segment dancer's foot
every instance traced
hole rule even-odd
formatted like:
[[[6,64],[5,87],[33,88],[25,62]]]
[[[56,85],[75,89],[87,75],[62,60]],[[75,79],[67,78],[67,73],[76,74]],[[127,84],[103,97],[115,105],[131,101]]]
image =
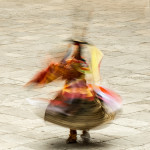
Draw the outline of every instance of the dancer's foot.
[[[90,140],[90,135],[88,131],[83,131],[83,134],[82,132],[81,137],[83,141],[88,143]]]
[[[70,144],[77,143],[76,139],[71,138],[70,136],[66,141],[67,144]]]
[[[70,130],[70,134],[69,137],[66,142],[67,144],[76,143],[77,143],[77,135],[76,130]]]

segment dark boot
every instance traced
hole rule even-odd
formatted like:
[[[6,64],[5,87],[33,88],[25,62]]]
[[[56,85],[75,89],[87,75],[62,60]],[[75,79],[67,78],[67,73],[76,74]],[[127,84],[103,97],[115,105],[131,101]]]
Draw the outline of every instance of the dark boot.
[[[70,133],[69,137],[66,142],[67,144],[76,143],[77,141],[76,142],[77,138],[77,134],[76,130],[71,130],[70,128]]]

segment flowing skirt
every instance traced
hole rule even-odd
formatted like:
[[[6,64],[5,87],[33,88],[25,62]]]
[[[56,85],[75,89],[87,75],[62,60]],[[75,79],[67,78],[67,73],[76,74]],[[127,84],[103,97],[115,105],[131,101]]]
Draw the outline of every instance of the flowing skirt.
[[[65,127],[76,130],[88,130],[108,123],[115,118],[115,117],[121,109],[121,99],[118,95],[111,91],[107,89],[101,87],[97,87],[95,90],[97,93],[94,100],[90,101],[86,99],[73,99],[68,101],[72,103],[65,103],[61,101],[61,97],[60,95],[53,100],[33,99],[28,99],[29,103],[35,106],[36,108],[36,114],[41,117],[46,121]]]
[[[45,120],[61,126],[69,128],[76,130],[88,130],[107,123],[112,120],[113,120],[117,112],[109,112],[103,103],[98,99],[94,99],[96,100],[91,102],[84,100],[73,100],[76,101],[72,104],[71,108],[70,106],[61,112],[62,108],[60,108],[56,106],[51,105],[51,102],[46,109],[44,120],[45,118]]]

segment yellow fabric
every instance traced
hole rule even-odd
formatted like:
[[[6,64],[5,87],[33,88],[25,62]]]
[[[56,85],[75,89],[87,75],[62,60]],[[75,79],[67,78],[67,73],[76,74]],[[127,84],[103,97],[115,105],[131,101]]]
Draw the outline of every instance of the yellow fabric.
[[[79,93],[86,94],[87,97],[92,97],[93,95],[91,92],[88,88],[77,88],[73,90],[71,89],[67,89],[65,88],[61,91],[64,93],[65,92],[74,94],[75,93]]]
[[[95,46],[91,45],[90,47],[91,57],[91,64],[92,72],[94,83],[95,84],[99,84],[100,82],[100,67],[99,69],[100,65],[99,67],[101,61],[103,57],[103,53],[97,48]]]

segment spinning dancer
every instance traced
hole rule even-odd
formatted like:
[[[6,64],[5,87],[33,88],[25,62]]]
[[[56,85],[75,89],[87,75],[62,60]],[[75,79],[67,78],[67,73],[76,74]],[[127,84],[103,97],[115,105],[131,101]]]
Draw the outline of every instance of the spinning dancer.
[[[45,113],[44,116],[44,120],[64,127],[70,128],[70,134],[68,140],[67,138],[67,143],[77,143],[77,130],[81,130],[84,132],[81,136],[85,141],[89,140],[90,136],[88,131],[93,128],[105,124],[114,119],[116,115],[121,108],[121,99],[118,95],[111,91],[99,85],[100,73],[99,69],[101,60],[103,56],[102,52],[95,47],[85,42],[78,41],[72,40],[71,47],[68,52],[66,56],[58,63],[51,63],[48,67],[37,74],[32,80],[27,83],[27,86],[32,84],[36,86],[37,85],[42,85],[47,84],[53,81],[58,78],[65,80],[65,84],[62,89],[53,100],[42,101],[38,100],[29,99],[29,102],[35,105],[42,107],[43,106],[38,103],[45,104],[46,108],[43,108]],[[84,45],[87,45],[89,47],[91,55],[91,63],[88,65],[81,55]],[[87,84],[85,76],[88,73],[92,73],[93,77],[93,84]]]

